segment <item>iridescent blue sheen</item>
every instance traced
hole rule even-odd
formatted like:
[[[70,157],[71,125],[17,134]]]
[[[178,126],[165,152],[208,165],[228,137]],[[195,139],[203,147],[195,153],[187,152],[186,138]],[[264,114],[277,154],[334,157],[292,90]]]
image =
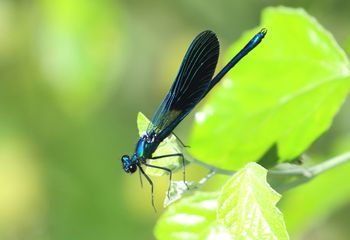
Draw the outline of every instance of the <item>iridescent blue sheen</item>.
[[[137,157],[138,158],[144,158],[145,151],[145,147],[146,143],[145,138],[141,137],[138,142],[136,146],[135,153],[135,154]]]
[[[147,159],[151,158],[153,153],[157,148],[161,141],[169,135],[178,124],[194,107],[223,77],[229,70],[233,67],[245,56],[260,43],[267,33],[266,29],[261,29],[247,44],[212,80],[208,79],[214,72],[217,61],[219,44],[215,34],[210,31],[206,31],[198,35],[189,48],[173,85],[166,97],[157,111],[147,129],[147,133],[138,140],[135,151],[131,158],[125,154],[122,158],[123,170],[130,173],[129,169],[140,167]],[[186,73],[189,69],[196,74]],[[203,52],[206,54],[202,56],[198,52]],[[203,66],[208,67],[203,69]]]
[[[247,44],[215,77],[213,77],[218,59],[219,55],[219,42],[215,34],[211,31],[205,31],[199,34],[192,42],[186,53],[183,61],[173,84],[160,106],[153,116],[145,134],[138,140],[134,154],[130,157],[126,155],[122,156],[122,165],[125,172],[130,173],[134,173],[138,168],[152,186],[152,206],[153,204],[153,184],[151,180],[144,172],[142,165],[160,169],[169,172],[171,182],[171,170],[166,168],[149,164],[146,160],[158,159],[168,157],[181,157],[184,165],[184,158],[182,153],[178,153],[161,156],[152,156],[161,142],[172,133],[175,128],[224,76],[235,65],[262,41],[266,34],[266,29],[261,29]],[[185,185],[185,172],[183,172]]]

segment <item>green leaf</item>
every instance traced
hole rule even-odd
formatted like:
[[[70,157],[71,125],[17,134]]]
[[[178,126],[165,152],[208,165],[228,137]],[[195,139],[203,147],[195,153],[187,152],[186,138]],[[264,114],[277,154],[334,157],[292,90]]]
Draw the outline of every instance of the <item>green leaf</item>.
[[[164,200],[164,202],[163,206],[166,207],[178,200],[186,193],[188,193],[198,189],[199,185],[199,183],[198,182],[190,181],[186,181],[186,185],[183,181],[172,181],[170,186],[169,197],[170,198],[166,197]]]
[[[195,116],[195,122],[190,141],[192,147],[190,151],[196,158],[221,168],[230,169],[236,169],[243,166],[248,162],[259,160],[268,150],[277,145],[278,161],[284,161],[298,157],[318,137],[329,128],[334,117],[344,100],[349,90],[350,77],[349,61],[330,33],[328,32],[302,9],[294,9],[282,7],[268,8],[263,11],[261,26],[265,27],[269,30],[262,43],[245,58],[232,70],[212,93],[207,102]],[[244,35],[230,50],[226,62],[245,45],[258,30],[258,28]]]
[[[221,239],[219,240],[231,239],[231,237],[226,229],[216,221],[217,193],[213,193],[197,192],[197,193],[189,197],[181,199],[180,201],[170,206],[159,219],[155,228],[155,235],[157,239],[172,240],[187,240],[210,239]]]
[[[167,138],[163,140],[161,144],[158,147],[153,156],[159,156],[176,153],[181,153],[181,147],[178,143],[176,137],[171,133]],[[160,166],[168,168],[174,172],[180,169],[182,169],[183,165],[182,163],[182,159],[178,157],[169,157],[160,159],[152,160],[152,165]],[[139,132],[140,137],[144,135],[146,131],[150,121],[139,111],[137,118],[137,124]],[[167,172],[160,169],[147,167],[145,172],[149,175],[157,176],[161,176],[167,174]]]
[[[269,186],[266,180],[267,170],[255,163],[248,163],[246,167],[236,173],[224,186],[218,200],[218,221],[228,228],[234,239],[278,239],[280,240],[289,239],[285,224],[283,219],[283,215],[275,205],[279,200],[281,196]]]

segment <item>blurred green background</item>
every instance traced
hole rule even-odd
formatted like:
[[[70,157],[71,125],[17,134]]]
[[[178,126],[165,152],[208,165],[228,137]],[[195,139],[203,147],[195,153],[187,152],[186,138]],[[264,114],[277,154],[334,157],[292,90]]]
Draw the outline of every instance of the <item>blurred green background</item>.
[[[304,8],[333,34],[342,47],[350,51],[350,2],[345,0],[271,1],[264,0],[232,1],[184,1],[86,0],[42,0],[34,1],[12,0],[0,0],[0,239],[36,239],[41,240],[76,239],[153,239],[153,227],[162,209],[161,205],[168,182],[167,177],[155,179],[158,212],[154,213],[150,203],[150,192],[148,186],[141,189],[138,176],[127,176],[121,168],[120,159],[121,154],[131,154],[138,137],[136,122],[137,112],[141,111],[150,117],[170,87],[187,47],[196,34],[205,29],[216,31],[221,41],[221,54],[246,30],[258,26],[261,10],[267,6],[283,5]],[[292,234],[301,239],[347,239],[350,233],[347,226],[350,213],[350,204],[343,206],[305,230],[294,228]],[[348,139],[349,133],[350,103],[346,103],[337,117],[331,130],[312,147],[312,154],[325,157],[337,151],[332,147],[337,139]],[[176,131],[185,142],[191,123],[191,115]],[[349,149],[350,144],[343,144],[343,149]]]

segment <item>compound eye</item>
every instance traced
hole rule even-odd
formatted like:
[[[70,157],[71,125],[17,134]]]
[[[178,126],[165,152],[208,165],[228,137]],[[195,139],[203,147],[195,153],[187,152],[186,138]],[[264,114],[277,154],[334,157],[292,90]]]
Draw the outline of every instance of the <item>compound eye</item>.
[[[137,168],[136,164],[132,164],[131,166],[130,164],[129,171],[130,173],[134,173],[137,169]]]

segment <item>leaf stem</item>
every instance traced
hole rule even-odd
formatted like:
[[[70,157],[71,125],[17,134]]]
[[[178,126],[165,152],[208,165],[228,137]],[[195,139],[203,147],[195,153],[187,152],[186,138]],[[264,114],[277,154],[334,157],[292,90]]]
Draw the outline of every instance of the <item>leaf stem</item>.
[[[309,170],[314,176],[321,173],[325,171],[333,168],[350,160],[350,151],[348,152],[347,152],[332,158],[319,164],[312,167],[311,166]]]
[[[215,171],[210,171],[208,174],[199,181],[198,182],[198,183],[200,186],[207,182],[210,178],[214,176],[216,173]]]
[[[324,161],[321,163],[308,167],[306,167],[285,163],[278,165],[273,169],[269,170],[268,174],[271,176],[276,176],[297,177],[293,181],[279,187],[279,191],[285,191],[305,183],[309,181],[318,175],[329,170],[346,162],[350,161],[350,151],[349,151],[342,154]],[[227,175],[232,175],[236,173],[235,171],[227,170],[216,167],[198,160],[186,154],[185,153],[185,158],[196,164],[205,168],[209,169],[213,175],[217,173]]]
[[[228,175],[232,175],[236,173],[236,171],[222,169],[206,163],[196,159],[189,155],[185,153],[184,154],[185,159],[190,161],[190,162],[194,163],[211,171],[219,174]]]

